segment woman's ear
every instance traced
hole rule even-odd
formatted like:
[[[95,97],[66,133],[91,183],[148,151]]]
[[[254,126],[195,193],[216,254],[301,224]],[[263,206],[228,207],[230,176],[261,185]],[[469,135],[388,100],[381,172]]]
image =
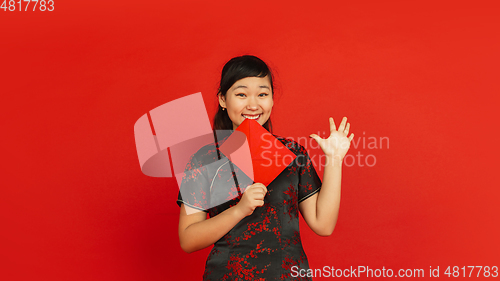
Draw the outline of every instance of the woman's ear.
[[[225,98],[220,92],[218,93],[219,103],[222,108],[226,108]]]

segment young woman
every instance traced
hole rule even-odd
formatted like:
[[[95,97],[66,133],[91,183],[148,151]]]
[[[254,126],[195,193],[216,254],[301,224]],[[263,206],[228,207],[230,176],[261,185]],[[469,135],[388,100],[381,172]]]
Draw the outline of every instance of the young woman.
[[[348,151],[353,134],[348,137],[350,125],[344,117],[337,129],[332,118],[330,118],[330,136],[324,139],[314,134],[310,136],[318,142],[326,157],[322,184],[305,149],[295,141],[273,135],[297,156],[268,186],[258,183],[231,180],[242,172],[226,161],[215,162],[221,158],[219,148],[226,138],[202,148],[192,156],[185,171],[198,170],[184,177],[177,202],[180,206],[179,237],[182,249],[189,253],[214,245],[207,259],[203,280],[312,280],[297,274],[302,269],[309,269],[307,258],[301,244],[299,228],[299,210],[310,229],[320,236],[329,236],[333,232],[337,219],[340,201],[342,160]],[[255,120],[266,129],[273,132],[270,117],[273,107],[274,90],[272,72],[263,61],[254,56],[239,56],[227,62],[222,71],[218,95],[219,107],[214,119],[214,130],[234,130],[247,118]],[[215,200],[215,194],[222,186],[230,184],[233,189],[237,185],[244,192],[231,199],[216,206],[210,202]],[[216,167],[207,168],[210,163],[216,163]]]

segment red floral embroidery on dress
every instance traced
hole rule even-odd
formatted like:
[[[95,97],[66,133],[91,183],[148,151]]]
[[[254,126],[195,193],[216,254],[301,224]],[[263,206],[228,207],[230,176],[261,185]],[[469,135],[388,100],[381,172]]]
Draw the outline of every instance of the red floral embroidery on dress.
[[[191,192],[191,193],[193,200],[191,203],[193,206],[198,207],[204,209],[208,204],[207,205],[206,192],[202,190],[201,190],[199,195],[193,192]],[[201,198],[198,198],[198,196],[201,196]]]
[[[301,186],[303,190],[308,191],[312,191],[312,185],[309,183],[305,183],[307,184],[303,185],[299,183],[299,186]]]
[[[289,200],[284,200],[283,204],[284,204],[286,212],[289,216],[291,220],[298,217],[298,196],[297,191],[294,186],[294,185],[290,184],[285,192],[284,190],[284,194],[288,195],[288,197],[284,197],[288,199]]]
[[[243,240],[247,240],[251,238],[252,236],[256,234],[256,232],[269,231],[267,227],[270,222],[269,217],[266,216],[262,221],[260,221],[253,223],[248,223],[247,226],[247,230],[243,232],[243,236],[242,238]]]
[[[288,173],[287,177],[296,176],[297,174],[298,169],[299,171],[299,167],[295,166],[290,166],[289,168],[288,166],[289,175]]]
[[[281,225],[278,214],[276,209],[269,204],[264,204],[264,206],[262,206],[266,208],[266,212],[268,216],[268,217],[272,218],[274,222],[277,222],[277,225],[271,229],[271,230],[279,241],[281,244],[281,233],[280,228],[281,230]]]
[[[308,258],[304,255],[304,252],[302,251],[299,258],[286,256],[282,261],[281,267],[284,269],[284,273],[281,274],[281,280],[312,280],[308,277],[302,277],[298,276],[292,278],[291,274],[292,272],[291,267],[296,266],[301,269],[300,265]]]
[[[265,280],[265,278],[261,278],[255,279],[256,275],[264,273],[267,269],[270,264],[266,265],[259,271],[256,266],[252,266],[247,260],[250,258],[258,258],[258,253],[269,252],[272,250],[263,246],[262,248],[263,241],[256,245],[256,249],[251,250],[249,253],[242,257],[240,254],[236,255],[230,257],[227,263],[226,268],[232,272],[230,272],[225,274],[222,280],[227,280],[232,277],[244,278],[244,280]],[[237,279],[230,279],[233,280],[239,280]]]
[[[283,244],[282,249],[284,249],[292,244],[296,245],[300,243],[301,243],[300,237],[300,233],[298,231],[294,231],[294,235],[289,239],[284,239],[284,240]]]
[[[241,257],[235,256],[231,256],[228,261],[226,267],[230,272],[224,275],[222,280],[239,280],[233,278],[237,277],[242,278],[248,277],[252,278],[254,277],[254,273],[252,272],[256,269],[256,265],[248,269],[244,268],[243,266],[245,259]],[[253,280],[251,279],[244,279],[247,280]],[[232,278],[233,279],[228,279],[228,278]]]

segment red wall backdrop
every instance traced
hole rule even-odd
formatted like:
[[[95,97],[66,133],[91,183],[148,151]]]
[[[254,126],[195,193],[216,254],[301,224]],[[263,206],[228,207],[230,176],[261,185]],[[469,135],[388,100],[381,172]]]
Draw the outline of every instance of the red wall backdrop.
[[[55,0],[55,12],[0,11],[0,63],[2,178],[0,193],[0,280],[200,280],[208,250],[187,254],[181,250],[177,239],[178,209],[176,204],[177,186],[174,179],[149,178],[141,173],[134,144],[133,125],[145,112],[172,100],[201,91],[211,117],[215,111],[215,92],[222,65],[231,57],[244,54],[258,55],[275,68],[278,91],[273,115],[276,134],[296,138],[328,130],[328,117],[332,115],[337,123],[347,115],[358,145],[349,150],[350,166],[344,166],[340,217],[334,234],[326,238],[316,236],[302,221],[302,240],[312,268],[366,266],[372,268],[415,269],[441,266],[441,277],[446,266],[500,266],[498,165],[498,101],[499,29],[498,11],[494,1],[255,1],[246,4],[235,1],[65,1]],[[321,151],[308,147],[312,156],[319,157]],[[385,136],[390,144],[379,141]]]

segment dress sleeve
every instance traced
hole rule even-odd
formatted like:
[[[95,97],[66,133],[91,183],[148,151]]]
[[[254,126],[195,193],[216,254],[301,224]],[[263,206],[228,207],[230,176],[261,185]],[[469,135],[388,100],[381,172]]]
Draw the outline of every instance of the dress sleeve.
[[[308,154],[304,147],[300,145],[299,146],[300,151],[297,157],[299,168],[298,198],[299,203],[304,200],[308,198],[318,192],[319,192],[322,184],[320,179]]]
[[[180,187],[177,202],[180,207],[182,203],[196,209],[203,211],[208,212],[210,200],[210,188],[208,183],[206,167],[196,158],[195,153],[190,159],[186,166]]]

